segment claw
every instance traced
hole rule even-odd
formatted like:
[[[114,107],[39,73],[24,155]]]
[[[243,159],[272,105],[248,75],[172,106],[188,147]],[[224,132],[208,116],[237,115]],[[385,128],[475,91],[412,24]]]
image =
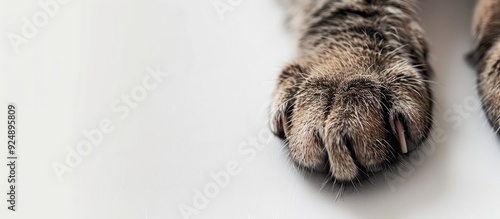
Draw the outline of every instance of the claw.
[[[405,135],[405,131],[401,122],[402,121],[397,120],[396,123],[395,122],[397,136],[399,141],[402,153],[406,154],[407,152],[408,154],[408,149]]]

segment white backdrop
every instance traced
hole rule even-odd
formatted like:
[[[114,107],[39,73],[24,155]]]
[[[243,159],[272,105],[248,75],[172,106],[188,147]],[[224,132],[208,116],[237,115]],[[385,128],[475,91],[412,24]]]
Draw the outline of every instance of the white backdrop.
[[[435,114],[437,136],[420,159],[408,164],[409,169],[394,173],[395,180],[389,181],[382,175],[374,185],[336,201],[334,192],[328,186],[322,187],[323,176],[310,176],[295,169],[290,163],[282,143],[268,133],[267,122],[268,107],[276,78],[282,66],[294,57],[295,43],[283,26],[284,15],[277,4],[270,0],[193,0],[189,1],[173,0],[81,0],[61,1],[51,6],[44,5],[54,0],[34,0],[12,1],[2,0],[0,4],[0,30],[1,114],[6,116],[7,103],[11,101],[18,104],[18,200],[16,213],[9,212],[5,203],[1,205],[0,218],[183,218],[182,211],[193,214],[190,218],[426,218],[498,218],[500,197],[500,143],[487,123],[480,108],[475,87],[476,74],[464,61],[464,56],[471,48],[470,20],[474,1],[428,0],[422,2],[423,25],[430,41],[432,62],[436,73],[434,88],[436,105]],[[7,191],[7,167],[0,165],[0,191]],[[229,10],[220,17],[214,7],[214,3]],[[0,125],[0,133],[6,133],[6,125]],[[3,142],[2,157],[6,157],[6,146]]]

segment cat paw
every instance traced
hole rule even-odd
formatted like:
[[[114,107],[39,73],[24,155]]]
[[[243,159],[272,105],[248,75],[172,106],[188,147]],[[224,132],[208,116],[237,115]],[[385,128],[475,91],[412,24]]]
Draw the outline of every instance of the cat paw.
[[[407,153],[415,149],[428,137],[432,124],[432,107],[431,92],[427,81],[414,67],[401,65],[387,67],[388,70],[368,74],[348,74],[322,69],[313,63],[296,62],[285,67],[278,79],[278,83],[271,110],[271,128],[274,133],[285,140],[291,160],[300,167],[316,171],[328,172],[334,182],[358,182],[371,176],[377,171],[387,169],[402,159],[408,157]]]
[[[498,130],[500,130],[500,43],[498,43],[498,46],[491,51],[492,54],[488,57],[483,66],[480,68],[478,78],[478,89],[479,93],[482,103],[483,109],[487,117],[489,122],[498,134]]]

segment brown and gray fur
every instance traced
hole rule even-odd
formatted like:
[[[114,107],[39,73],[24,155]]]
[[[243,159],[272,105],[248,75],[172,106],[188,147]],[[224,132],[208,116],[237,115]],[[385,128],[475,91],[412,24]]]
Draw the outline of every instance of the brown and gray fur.
[[[477,3],[473,25],[473,31],[475,34],[475,48],[468,58],[476,67],[478,72],[478,89],[483,105],[484,110],[490,123],[497,132],[500,128],[500,1],[496,0],[481,0]]]
[[[322,1],[306,0],[286,0],[282,2],[290,9],[290,25],[299,38],[299,49],[297,58],[284,68],[279,78],[272,110],[272,130],[279,136],[285,139],[292,160],[300,167],[321,171],[328,171],[334,182],[354,184],[372,175],[374,171],[387,168],[406,156],[401,152],[394,124],[398,121],[402,122],[406,135],[407,144],[414,148],[419,145],[428,137],[432,124],[432,103],[429,81],[431,70],[427,60],[427,46],[417,16],[414,1],[388,0],[326,0]]]
[[[408,157],[400,147],[402,141],[396,130],[395,123],[402,124],[408,149],[415,149],[427,139],[432,126],[432,111],[433,103],[429,82],[432,71],[427,59],[427,46],[418,19],[414,0],[280,0],[289,12],[289,25],[298,38],[298,55],[280,74],[271,110],[271,128],[276,135],[285,139],[292,160],[301,168],[328,172],[335,183],[354,185],[371,176],[374,171],[387,169],[399,161]],[[478,87],[486,113],[493,127],[498,130],[500,126],[500,0],[480,0],[477,5],[473,28],[476,35],[476,46],[470,57],[471,62],[476,65],[479,73]]]

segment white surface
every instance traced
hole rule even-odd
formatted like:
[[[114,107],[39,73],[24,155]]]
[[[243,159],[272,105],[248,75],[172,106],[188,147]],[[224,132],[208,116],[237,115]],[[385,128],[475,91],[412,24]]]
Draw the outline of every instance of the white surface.
[[[470,108],[460,115],[453,106],[478,102],[475,86],[476,74],[464,62],[463,56],[471,47],[470,21],[474,1],[423,1],[423,23],[430,41],[432,61],[435,72],[436,128],[444,132],[443,140],[430,145],[435,149],[414,171],[393,187],[382,177],[376,181],[376,185],[338,201],[328,187],[321,189],[322,177],[306,177],[291,165],[281,142],[274,138],[265,143],[267,109],[278,72],[294,55],[295,43],[283,26],[284,14],[273,0],[244,1],[220,20],[210,1],[152,0],[141,1],[123,0],[72,0],[15,54],[7,37],[8,32],[19,33],[23,24],[21,18],[32,16],[41,9],[34,1],[2,1],[0,8],[0,56],[2,115],[6,115],[6,101],[15,101],[19,107],[19,207],[16,213],[7,212],[5,204],[1,205],[0,218],[183,218],[178,207],[182,204],[193,206],[194,190],[201,190],[212,182],[210,173],[224,170],[231,159],[239,163],[239,171],[195,218],[461,218],[498,218],[500,197],[500,143],[487,123],[481,110]],[[73,148],[84,138],[83,131],[97,128],[101,119],[112,119],[115,128],[76,168],[59,182],[51,167],[54,162],[64,162],[68,147]],[[140,84],[147,73],[145,67],[158,65],[170,75],[123,119],[110,106],[123,94],[128,94]],[[248,141],[255,137],[263,149],[250,156]],[[6,167],[1,165],[0,191],[6,190]],[[0,133],[5,133],[5,125],[1,125]]]

